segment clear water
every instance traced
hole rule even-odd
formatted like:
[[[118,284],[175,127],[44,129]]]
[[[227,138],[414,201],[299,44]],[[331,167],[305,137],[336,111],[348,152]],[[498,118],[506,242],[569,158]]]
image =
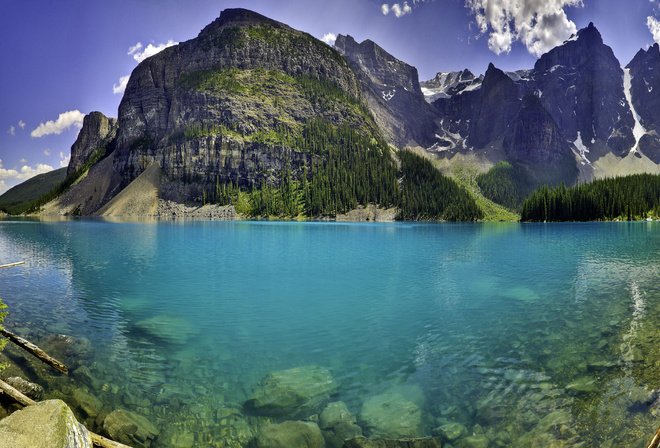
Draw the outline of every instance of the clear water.
[[[650,392],[660,386],[660,286],[660,223],[517,224],[513,223],[443,224],[344,224],[336,223],[82,220],[44,221],[0,220],[0,264],[24,260],[26,265],[0,270],[0,296],[10,309],[4,326],[37,340],[50,332],[88,338],[96,356],[84,362],[98,381],[85,381],[73,371],[74,386],[84,386],[111,406],[145,414],[161,429],[173,424],[194,434],[199,447],[232,445],[217,408],[242,405],[266,373],[308,365],[327,367],[341,384],[339,396],[357,416],[365,399],[404,384],[423,392],[424,437],[446,422],[458,422],[476,434],[483,432],[494,446],[646,446],[660,423],[660,413]]]

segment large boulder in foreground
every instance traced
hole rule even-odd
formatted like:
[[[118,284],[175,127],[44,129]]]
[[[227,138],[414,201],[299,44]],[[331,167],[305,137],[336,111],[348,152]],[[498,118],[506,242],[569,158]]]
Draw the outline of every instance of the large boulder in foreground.
[[[251,445],[254,448],[325,448],[325,444],[324,439],[320,430],[316,423],[312,422],[292,421],[286,421],[280,424],[270,424],[263,427],[259,430]]]
[[[319,412],[323,406],[338,389],[339,383],[333,379],[331,372],[325,368],[314,366],[307,366],[281,371],[273,372],[265,376],[249,399],[245,402],[245,407],[258,414],[276,417],[301,418]]]
[[[0,448],[92,448],[92,441],[89,433],[85,427],[77,421],[72,412],[62,400],[47,400],[15,412],[8,417],[0,421]]]

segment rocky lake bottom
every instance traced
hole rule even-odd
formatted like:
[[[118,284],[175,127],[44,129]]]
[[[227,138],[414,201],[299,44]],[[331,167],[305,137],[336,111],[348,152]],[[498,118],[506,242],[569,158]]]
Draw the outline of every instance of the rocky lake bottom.
[[[445,447],[646,447],[660,423],[660,299],[658,247],[660,228],[656,223],[567,225],[515,225],[255,223],[66,221],[62,222],[0,222],[0,264],[22,256],[27,265],[0,271],[0,296],[10,309],[4,327],[34,342],[69,366],[69,376],[58,373],[9,344],[0,357],[12,364],[0,377],[19,376],[44,386],[46,398],[63,398],[88,428],[137,447],[206,447],[275,446],[273,440],[294,446],[294,437],[331,447],[342,446],[344,439],[362,435],[371,438],[439,437]],[[126,432],[126,421],[136,429]]]

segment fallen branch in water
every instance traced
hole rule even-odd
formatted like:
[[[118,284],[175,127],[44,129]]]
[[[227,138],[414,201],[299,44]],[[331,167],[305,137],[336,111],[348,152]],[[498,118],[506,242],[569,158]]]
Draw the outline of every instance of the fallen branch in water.
[[[0,391],[1,391],[13,399],[18,403],[24,406],[36,405],[36,402],[5,382],[0,379]],[[94,447],[95,446],[102,448],[132,448],[128,446],[111,440],[89,431]]]
[[[660,443],[660,428],[658,428],[652,440],[647,447],[648,448],[658,448],[658,447]]]
[[[0,333],[14,343],[18,345],[35,356],[45,363],[51,366],[60,372],[68,375],[68,370],[67,366],[49,355],[37,346],[26,340],[4,329],[0,329]]]
[[[2,265],[0,265],[0,268],[5,268],[20,265],[25,264],[25,262],[23,260],[22,262],[18,262]]]

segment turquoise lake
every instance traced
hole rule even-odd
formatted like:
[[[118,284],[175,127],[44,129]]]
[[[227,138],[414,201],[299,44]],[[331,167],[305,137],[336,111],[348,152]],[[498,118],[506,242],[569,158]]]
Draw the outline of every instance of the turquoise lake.
[[[468,436],[489,440],[487,446],[554,446],[645,447],[660,424],[660,405],[654,392],[660,384],[660,222],[547,224],[491,223],[388,223],[384,224],[271,222],[48,220],[8,220],[0,221],[0,264],[25,261],[25,265],[0,270],[0,297],[9,307],[5,327],[40,344],[51,334],[63,334],[89,341],[91,353],[80,359],[70,355],[71,374],[38,378],[38,368],[22,367],[47,389],[47,396],[67,396],[81,386],[112,409],[123,408],[145,416],[163,433],[174,430],[193,435],[196,446],[244,446],[256,427],[269,419],[241,408],[266,374],[306,366],[327,368],[340,386],[331,401],[343,400],[360,425],[363,405],[371,397],[397,393],[422,413],[417,436],[438,435],[437,428],[454,422],[465,426]]]

